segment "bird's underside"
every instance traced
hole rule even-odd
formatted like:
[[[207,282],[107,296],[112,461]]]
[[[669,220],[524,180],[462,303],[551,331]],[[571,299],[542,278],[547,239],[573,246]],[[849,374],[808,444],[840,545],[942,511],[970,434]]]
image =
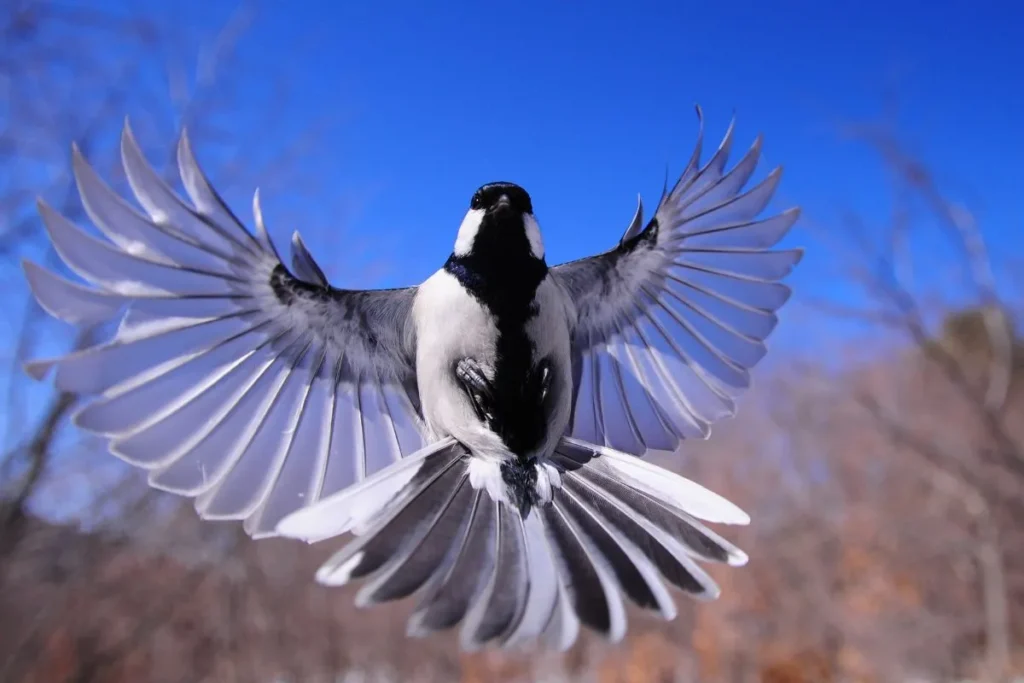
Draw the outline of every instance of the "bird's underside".
[[[204,177],[184,135],[177,150],[186,203],[147,165],[127,125],[120,144],[126,175],[141,211],[111,191],[75,149],[72,163],[84,207],[100,234],[92,236],[40,201],[42,218],[57,255],[82,284],[26,261],[25,274],[40,305],[53,316],[82,327],[115,328],[109,339],[57,358],[31,361],[26,370],[86,399],[73,420],[79,427],[107,438],[112,453],[147,472],[150,486],[195,499],[196,510],[205,519],[236,519],[256,538],[280,534],[313,542],[349,533],[353,538],[316,576],[327,585],[362,579],[361,605],[419,594],[409,631],[417,635],[460,625],[464,648],[542,640],[555,648],[572,645],[582,624],[615,640],[625,633],[625,599],[670,619],[677,613],[668,585],[700,598],[714,598],[719,591],[697,561],[743,564],[747,557],[703,523],[746,524],[747,515],[715,493],[642,459],[649,450],[674,451],[684,439],[708,437],[712,423],[732,415],[790,291],[781,281],[800,260],[801,251],[773,249],[798,219],[797,208],[761,219],[782,175],[778,168],[748,189],[760,155],[760,137],[731,169],[732,126],[708,162],[700,163],[702,137],[675,186],[667,187],[651,219],[644,223],[641,205],[618,244],[603,254],[548,268],[545,279],[564,301],[569,332],[567,426],[551,440],[551,449],[526,455],[512,440],[545,417],[528,398],[507,399],[473,355],[451,364],[451,386],[465,398],[472,420],[497,438],[498,458],[429,425],[413,319],[420,288],[353,290],[332,287],[296,232],[288,265],[283,263],[263,224],[258,198],[254,201],[255,235],[243,226]],[[555,366],[537,363],[523,376],[524,396],[546,396]]]

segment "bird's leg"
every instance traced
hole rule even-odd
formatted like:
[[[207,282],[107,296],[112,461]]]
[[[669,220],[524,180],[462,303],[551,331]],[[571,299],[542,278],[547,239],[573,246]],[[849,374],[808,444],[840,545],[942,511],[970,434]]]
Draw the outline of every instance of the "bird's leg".
[[[493,394],[490,381],[486,378],[477,362],[468,358],[462,358],[455,365],[455,375],[469,395],[478,417],[489,424],[494,419],[490,408],[493,404]]]

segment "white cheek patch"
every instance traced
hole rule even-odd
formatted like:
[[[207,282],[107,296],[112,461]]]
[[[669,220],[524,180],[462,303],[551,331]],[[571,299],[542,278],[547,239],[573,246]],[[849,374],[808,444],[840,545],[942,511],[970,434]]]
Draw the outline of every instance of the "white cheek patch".
[[[485,213],[482,209],[470,209],[466,214],[460,226],[454,247],[453,252],[456,256],[465,256],[471,251],[473,243],[478,232]]]
[[[523,219],[526,233],[531,249],[533,256],[538,259],[544,259],[544,247],[538,223],[532,214],[524,214]]]

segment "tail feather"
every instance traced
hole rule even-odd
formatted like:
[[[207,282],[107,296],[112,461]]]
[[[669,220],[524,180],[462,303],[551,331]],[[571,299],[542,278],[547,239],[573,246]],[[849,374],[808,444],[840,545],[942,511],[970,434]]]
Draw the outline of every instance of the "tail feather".
[[[583,477],[569,476],[564,479],[563,491],[580,498],[587,497],[601,517],[616,528],[631,542],[638,547],[666,579],[681,589],[696,596],[714,599],[718,596],[718,589],[711,578],[688,556],[681,544],[651,522],[631,513],[625,505],[585,481]]]
[[[540,465],[530,505],[521,505],[523,496],[506,495],[500,467],[484,462],[450,439],[428,447],[351,488],[284,519],[277,529],[283,534],[312,541],[351,531],[355,537],[320,569],[316,578],[326,585],[340,585],[353,579],[368,578],[356,598],[361,606],[419,594],[420,600],[409,621],[408,633],[418,636],[461,625],[460,643],[470,651],[491,644],[507,647],[538,640],[562,650],[576,641],[581,624],[616,642],[626,634],[625,598],[669,621],[677,611],[667,583],[701,599],[715,599],[720,589],[696,561],[744,564],[747,556],[697,520],[743,524],[749,518],[733,504],[690,481],[637,458],[568,437],[560,442],[550,461]]]
[[[310,506],[300,509],[281,520],[276,528],[277,534],[303,540],[311,543],[337,536],[364,526],[373,520],[384,510],[393,509],[396,503],[407,499],[423,487],[422,483],[434,472],[466,451],[451,438],[437,442],[403,459],[383,470]]]
[[[353,524],[351,530],[356,538],[331,558],[317,573],[317,579],[327,585],[340,585],[380,571],[386,576],[398,566],[413,552],[450,506],[451,501],[468,478],[467,459],[465,449],[455,443],[427,457],[393,500],[381,500],[377,496],[373,502],[379,509],[365,508],[360,515],[352,515]],[[383,482],[377,487],[387,490]]]
[[[556,503],[544,509],[542,513],[560,566],[560,573],[564,580],[568,599],[580,622],[613,640],[621,639],[625,632],[625,618],[621,592],[607,568],[607,563],[587,538],[567,516],[563,506]]]
[[[563,486],[563,495],[558,505],[569,514],[609,565],[620,587],[635,604],[643,608],[658,610],[667,620],[675,617],[675,606],[657,570],[638,546],[613,525],[609,524],[609,520],[586,501],[586,495],[578,495],[571,487]]]
[[[356,602],[360,606],[400,599],[413,594],[431,579],[442,567],[447,555],[451,552],[450,539],[464,533],[475,498],[474,492],[468,481],[468,475],[463,473],[449,499],[435,514],[418,542],[411,542],[407,550],[388,563],[357,595]]]
[[[638,489],[698,519],[714,523],[737,525],[749,524],[749,516],[731,502],[686,478],[632,455],[601,446],[588,444],[567,437],[562,443],[568,443],[578,449],[582,446],[593,453],[598,467],[625,479]],[[560,448],[557,452],[561,453],[566,449]]]
[[[454,462],[429,480],[423,488],[395,512],[364,532],[356,531],[357,539],[344,548],[332,558],[318,576],[327,583],[339,582],[346,583],[351,579],[360,579],[379,571],[385,574],[409,552],[417,546],[425,535],[431,523],[447,505],[453,494],[468,477],[464,468],[456,467]]]
[[[562,651],[567,650],[576,640],[578,636],[581,622],[569,598],[566,578],[556,571],[557,587],[556,602],[554,610],[541,636],[542,642],[549,647]],[[552,551],[552,558],[554,561],[554,551]]]
[[[493,541],[495,561],[484,593],[467,614],[460,639],[464,649],[472,650],[492,640],[503,640],[515,627],[522,613],[530,587],[524,535],[517,511],[512,506],[494,501],[496,525]]]
[[[639,516],[650,521],[683,544],[688,552],[698,559],[740,566],[746,563],[747,555],[727,541],[710,530],[691,516],[640,489],[632,488],[626,483],[598,467],[580,469],[578,474],[587,484],[600,489],[604,493],[623,502]]]
[[[541,636],[554,617],[554,613],[559,604],[559,576],[543,523],[538,514],[531,514],[520,520],[525,544],[529,584],[527,598],[523,605],[523,612],[514,631],[510,633],[503,644],[512,645],[531,641]]]
[[[434,631],[452,628],[462,620],[472,604],[476,602],[493,567],[494,559],[491,554],[495,527],[494,506],[484,491],[476,490],[465,533],[452,544],[455,550],[450,564],[443,573],[439,573],[425,590],[418,606],[411,616],[408,627],[410,635],[422,636]]]

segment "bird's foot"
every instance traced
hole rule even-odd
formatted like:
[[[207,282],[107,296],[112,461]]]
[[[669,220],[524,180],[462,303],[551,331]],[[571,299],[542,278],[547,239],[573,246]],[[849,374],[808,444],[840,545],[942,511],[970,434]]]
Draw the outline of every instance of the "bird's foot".
[[[472,402],[477,415],[483,422],[490,423],[493,419],[491,407],[493,403],[493,392],[491,383],[484,374],[479,364],[470,358],[463,358],[456,363],[455,370],[456,377],[467,392]]]

